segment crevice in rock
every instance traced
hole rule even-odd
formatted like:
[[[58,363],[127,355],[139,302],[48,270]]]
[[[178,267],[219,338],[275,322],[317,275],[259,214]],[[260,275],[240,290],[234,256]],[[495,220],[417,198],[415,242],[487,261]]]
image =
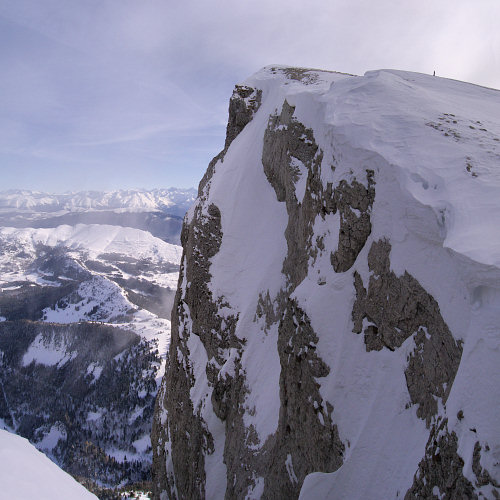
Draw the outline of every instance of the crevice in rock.
[[[246,425],[243,418],[246,413],[252,414],[253,409],[248,407],[246,400],[249,391],[246,382],[246,375],[242,369],[241,360],[242,350],[238,350],[237,357],[231,358],[232,366],[231,374],[219,375],[215,382],[212,397],[212,402],[216,416],[226,422],[226,436],[224,450],[224,461],[227,473],[227,485],[225,495],[226,500],[245,498],[249,490],[255,488],[256,475],[263,475],[265,463],[262,458],[260,443],[257,432],[252,424]]]

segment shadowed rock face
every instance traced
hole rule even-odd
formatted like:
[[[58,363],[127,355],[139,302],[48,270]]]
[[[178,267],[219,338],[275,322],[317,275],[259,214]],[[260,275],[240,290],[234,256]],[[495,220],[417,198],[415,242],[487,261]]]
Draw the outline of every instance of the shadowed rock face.
[[[241,342],[233,335],[237,317],[218,315],[219,307],[229,306],[220,300],[214,300],[208,286],[211,276],[209,271],[210,260],[219,250],[222,238],[220,210],[214,204],[207,205],[205,213],[202,203],[198,203],[190,223],[184,223],[181,240],[184,249],[178,287],[172,314],[172,338],[167,358],[166,371],[158,397],[152,433],[152,441],[158,445],[153,447],[153,490],[157,497],[164,491],[171,498],[205,498],[205,455],[213,453],[213,439],[200,413],[201,409],[193,407],[190,391],[194,384],[194,372],[189,360],[190,351],[187,344],[190,335],[198,336],[207,353],[206,375],[210,385],[214,387],[212,398],[214,410],[221,420],[238,415],[237,409],[245,390],[244,375],[235,380],[231,377],[219,377],[219,371],[227,359],[229,349],[241,349]],[[199,197],[206,199],[205,188],[213,175],[215,166],[224,156],[233,140],[250,121],[260,106],[262,91],[245,86],[236,86],[230,101],[228,122],[224,149],[211,162],[199,186]],[[166,461],[171,460],[172,470],[165,470]],[[232,425],[237,435],[240,427]],[[184,279],[190,285],[182,288]],[[229,466],[228,477],[232,474]]]
[[[500,483],[493,478],[487,469],[481,466],[481,451],[487,453],[491,451],[487,443],[483,448],[479,441],[476,442],[471,456],[463,458],[472,461],[472,471],[476,478],[473,483],[464,476],[464,459],[458,454],[458,438],[456,433],[448,430],[448,419],[439,417],[436,423],[432,425],[424,456],[420,462],[411,487],[404,496],[405,500],[415,500],[425,498],[452,500],[459,499],[500,498]],[[475,429],[470,429],[471,433]]]
[[[335,189],[334,197],[336,206],[340,214],[340,223],[338,248],[335,252],[331,254],[331,262],[335,272],[344,272],[351,268],[360,252],[364,246],[368,237],[371,232],[371,226],[370,215],[375,196],[374,181],[374,171],[367,170],[367,187],[353,179],[350,185],[343,179]]]
[[[288,215],[288,222],[285,232],[288,251],[281,270],[287,279],[287,285],[272,302],[268,294],[259,298],[256,317],[264,317],[266,328],[279,321],[278,352],[280,356],[280,409],[278,430],[265,444],[268,455],[264,472],[265,484],[263,498],[297,498],[305,476],[313,471],[334,471],[342,464],[344,447],[339,437],[332,415],[333,407],[322,399],[319,393],[319,385],[315,379],[327,376],[330,368],[315,354],[317,337],[306,314],[290,296],[307,275],[309,257],[315,258],[317,250],[312,240],[314,222],[318,214],[322,217],[337,210],[331,182],[324,188],[321,178],[321,168],[323,153],[316,143],[312,129],[307,128],[294,117],[294,108],[285,101],[280,115],[271,116],[264,137],[262,161],[267,179],[275,190],[278,201],[285,202]],[[299,181],[306,184],[303,194],[298,191]]]
[[[183,228],[181,236],[184,248],[179,284],[186,280],[191,285],[183,289],[180,285],[176,295],[172,317],[172,338],[168,355],[165,375],[157,402],[156,417],[154,421],[152,439],[159,444],[153,448],[153,487],[156,492],[167,491],[169,498],[205,498],[205,478],[204,455],[213,453],[213,439],[200,414],[200,408],[194,408],[189,393],[194,384],[194,374],[189,358],[188,340],[190,335],[197,335],[204,346],[211,364],[207,369],[207,374],[213,382],[224,359],[224,350],[239,345],[234,333],[235,319],[223,318],[218,315],[218,305],[213,299],[207,284],[211,277],[209,270],[211,258],[218,252],[222,237],[219,209],[212,203],[205,214],[198,205],[191,222]],[[165,471],[165,463],[170,453],[173,470]],[[163,409],[167,411],[168,421],[163,420]]]
[[[247,394],[246,378],[241,366],[241,360],[242,351],[240,350],[234,360],[235,375],[226,375],[218,378],[215,382],[214,390],[211,397],[215,415],[226,423],[225,430],[226,436],[223,455],[226,466],[227,486],[225,494],[226,499],[245,497],[246,492],[254,485],[253,471],[259,470],[259,454],[256,450],[259,444],[258,436],[253,425],[246,426],[244,421],[245,407],[245,398]]]
[[[438,407],[436,398],[442,398],[444,404],[451,389],[462,355],[462,346],[456,342],[441,315],[437,302],[418,282],[413,276],[406,272],[399,277],[391,270],[389,257],[391,246],[387,241],[381,240],[372,244],[368,257],[368,263],[371,274],[367,290],[358,272],[354,272],[354,284],[356,291],[356,300],[353,307],[352,315],[355,333],[364,332],[366,351],[386,349],[393,351],[401,346],[406,339],[413,335],[416,347],[409,357],[405,374],[411,402],[419,405],[416,415],[425,420],[428,427],[432,416],[437,414]],[[364,319],[370,324],[363,328]]]
[[[487,486],[492,486],[492,492],[495,498],[500,498],[500,482],[494,479],[486,468],[482,467],[481,462],[481,456],[482,446],[478,440],[475,444],[473,452],[472,469],[477,479],[476,482],[476,486],[480,487]],[[484,450],[486,453],[491,451],[488,445],[485,445]]]
[[[262,93],[261,89],[254,89],[250,87],[242,85],[236,85],[230,100],[229,109],[229,117],[226,132],[226,137],[224,151],[227,151],[232,142],[243,129],[252,119],[254,115],[259,108],[261,103]]]
[[[321,397],[317,380],[329,374],[329,368],[316,353],[317,336],[311,326],[310,320],[294,299],[281,292],[277,300],[278,308],[283,311],[279,318],[267,309],[264,302],[259,311],[260,317],[269,312],[269,322],[278,322],[278,348],[281,369],[280,378],[280,411],[277,431],[267,439],[265,443],[261,443],[253,425],[246,425],[244,419],[245,412],[249,411],[245,401],[248,390],[245,374],[240,361],[244,347],[234,351],[234,375],[217,376],[212,395],[212,402],[215,414],[226,423],[226,436],[224,452],[224,462],[227,467],[227,480],[226,499],[245,498],[247,494],[256,484],[256,476],[265,479],[262,497],[267,499],[284,498],[291,499],[298,498],[305,476],[314,471],[332,472],[339,468],[343,460],[344,446],[340,439],[333,417],[333,407]]]
[[[238,318],[230,315],[220,316],[220,307],[231,310],[231,305],[219,299],[215,301],[208,286],[210,278],[210,259],[218,252],[222,240],[221,215],[217,206],[206,203],[207,193],[203,189],[210,179],[210,166],[205,178],[200,185],[203,193],[190,222],[185,224],[181,237],[184,249],[178,289],[172,316],[172,337],[164,380],[158,398],[152,436],[154,457],[153,474],[155,495],[165,492],[169,498],[205,498],[205,456],[213,454],[213,439],[201,415],[201,408],[194,408],[189,394],[195,382],[188,344],[189,337],[196,335],[204,346],[208,360],[205,371],[208,383],[212,389],[211,401],[214,413],[225,425],[224,461],[227,473],[226,499],[243,498],[254,487],[259,476],[264,479],[263,498],[280,498],[285,491],[288,498],[297,498],[305,475],[316,470],[333,471],[341,465],[344,448],[332,418],[333,407],[321,398],[316,378],[329,374],[329,368],[315,353],[317,338],[306,315],[289,295],[307,274],[307,261],[311,248],[312,227],[316,215],[330,213],[335,207],[331,183],[324,191],[320,177],[322,153],[315,143],[312,133],[292,117],[294,109],[285,102],[281,116],[271,120],[264,144],[263,159],[266,175],[276,173],[278,181],[272,183],[280,200],[286,202],[290,221],[285,234],[288,242],[288,253],[283,265],[288,285],[279,295],[277,307],[270,304],[271,297],[261,297],[262,306],[258,313],[270,326],[278,322],[281,370],[280,385],[280,414],[277,432],[261,444],[254,426],[245,424],[247,381],[240,361],[246,344],[233,334]],[[246,87],[236,89],[231,101],[226,148],[251,117],[260,101],[260,93]],[[299,178],[298,168],[293,166],[293,157],[307,168],[305,196],[299,202],[295,194],[295,184]],[[219,370],[230,361],[234,369],[230,373]],[[278,129],[284,124],[290,129],[283,132]],[[248,99],[256,99],[248,107]]]
[[[302,484],[306,475],[314,471],[331,472],[339,468],[343,461],[344,446],[339,437],[337,427],[334,423],[332,413],[334,408],[321,397],[317,380],[329,374],[329,368],[316,353],[316,345],[318,338],[311,326],[309,318],[293,299],[288,299],[285,311],[279,325],[278,350],[280,357],[281,372],[280,377],[280,410],[278,428],[270,446],[268,468],[265,478],[264,499],[285,498],[289,499],[298,498]]]
[[[227,155],[228,167],[216,173],[217,190],[211,191],[211,179],[229,147],[257,111],[262,95],[251,87],[237,87],[230,104],[230,114],[224,151],[212,161],[200,186],[198,202],[185,223],[182,238],[185,252],[173,315],[172,341],[153,430],[155,495],[164,498],[201,498],[207,497],[280,499],[313,498],[312,491],[335,499],[351,491],[353,498],[365,498],[373,480],[381,488],[373,498],[391,498],[407,494],[405,498],[478,498],[478,492],[496,489],[494,462],[484,439],[476,444],[473,456],[464,457],[462,435],[446,418],[447,407],[456,405],[455,392],[449,396],[462,358],[462,342],[456,340],[442,316],[437,300],[418,282],[419,272],[396,275],[390,268],[391,241],[400,253],[411,240],[400,238],[403,224],[395,229],[378,217],[390,208],[401,218],[406,192],[399,191],[390,160],[371,150],[356,148],[336,125],[329,120],[337,110],[329,108],[325,119],[313,130],[299,121],[299,115],[311,120],[311,110],[322,101],[322,81],[309,70],[270,70],[288,78],[276,94],[271,90],[265,98],[289,95],[262,107],[277,110],[258,119],[267,120],[261,146],[256,122],[237,139],[248,150],[262,146],[261,166],[253,151],[242,173],[233,155]],[[262,224],[262,243],[253,231],[246,236],[236,225],[241,210],[252,210],[252,201],[245,197],[234,218],[224,198],[224,173],[229,171],[227,189],[243,189],[255,179],[265,202],[280,214],[270,225]],[[407,451],[399,441],[395,447],[386,437],[394,420],[396,439],[403,439],[401,429],[411,434],[412,450],[401,462],[404,468],[390,484],[375,475],[365,455],[395,466]],[[244,255],[233,261],[232,244],[222,246],[222,238],[240,238],[251,250],[275,241],[275,227],[282,227],[278,246],[262,257],[262,270]],[[395,377],[391,384],[378,383],[384,377],[372,377],[373,368]],[[308,101],[301,84],[312,86],[321,98]],[[363,335],[365,354],[351,332],[350,319],[355,333]],[[376,233],[387,237],[373,242],[372,224]],[[464,463],[472,464],[475,481]],[[263,183],[261,167],[272,189]],[[309,475],[315,472],[336,472],[330,475]],[[392,196],[375,203],[376,196]],[[335,153],[334,166],[326,160]],[[217,277],[211,267],[211,261],[216,262]],[[256,280],[247,276],[255,268]],[[394,485],[394,495],[384,494]],[[384,439],[372,436],[380,430]],[[398,408],[390,416],[387,408]],[[426,230],[427,220],[419,220]]]
[[[283,271],[293,289],[306,277],[308,259],[315,254],[312,240],[314,220],[319,213],[322,217],[329,213],[335,212],[336,208],[331,182],[325,189],[321,181],[321,167],[323,153],[316,143],[312,130],[307,128],[293,116],[295,108],[289,105],[285,99],[280,115],[271,116],[264,137],[262,161],[267,179],[275,190],[278,201],[285,202],[289,219],[285,234],[288,247],[288,254],[283,264]],[[306,177],[304,196],[298,200],[296,186],[302,176]]]
[[[413,485],[404,496],[405,500],[430,499],[442,499],[447,500],[464,499],[477,499],[473,485],[463,474],[464,461],[458,454],[458,439],[456,433],[448,431],[448,420],[444,419],[433,426],[426,446],[425,455],[419,464],[418,470],[414,477]],[[439,489],[439,496],[435,493]]]
[[[285,100],[280,115],[271,116],[264,137],[262,160],[265,174],[276,193],[277,199],[286,203],[289,221],[285,234],[288,246],[288,255],[283,265],[283,272],[289,279],[292,286],[296,286],[306,277],[308,258],[316,256],[317,248],[312,240],[314,219],[319,215],[323,218],[328,214],[339,212],[340,218],[339,241],[338,248],[330,257],[335,272],[344,272],[351,268],[371,232],[370,212],[375,196],[374,171],[367,170],[367,187],[354,179],[349,183],[343,179],[334,190],[332,183],[328,183],[325,188],[321,179],[321,167],[323,159],[323,151],[317,146],[312,129],[307,128],[293,116],[295,109]],[[302,176],[306,176],[304,195],[298,200],[297,186]]]

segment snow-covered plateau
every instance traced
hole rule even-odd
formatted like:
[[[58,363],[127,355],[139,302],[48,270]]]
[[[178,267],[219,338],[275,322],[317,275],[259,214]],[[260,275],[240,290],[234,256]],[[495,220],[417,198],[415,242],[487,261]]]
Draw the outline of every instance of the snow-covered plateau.
[[[407,71],[381,70],[358,76],[315,70],[274,66],[265,68],[236,87],[230,102],[226,141],[223,151],[211,162],[199,188],[198,199],[185,218],[179,286],[172,314],[172,335],[153,425],[153,487],[156,498],[294,499],[500,498],[500,91]]]

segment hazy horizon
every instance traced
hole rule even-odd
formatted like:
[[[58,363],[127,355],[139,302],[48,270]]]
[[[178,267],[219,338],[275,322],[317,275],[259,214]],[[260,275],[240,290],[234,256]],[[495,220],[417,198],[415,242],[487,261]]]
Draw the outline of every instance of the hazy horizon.
[[[0,189],[0,194],[20,192],[28,192],[52,195],[57,196],[88,192],[102,193],[103,192],[109,193],[114,192],[151,192],[157,190],[166,190],[175,189],[183,191],[192,190],[197,191],[197,186],[175,186],[157,186],[149,188],[146,188],[138,186],[134,186],[127,188],[123,188],[95,189],[91,188],[87,189],[78,189],[54,190],[49,190],[22,188],[12,188]]]

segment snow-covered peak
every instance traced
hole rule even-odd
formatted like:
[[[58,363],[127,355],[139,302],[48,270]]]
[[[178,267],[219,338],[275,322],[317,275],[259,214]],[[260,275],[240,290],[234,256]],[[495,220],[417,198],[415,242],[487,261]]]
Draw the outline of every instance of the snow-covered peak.
[[[326,96],[325,123],[355,148],[370,150],[379,155],[400,172],[402,184],[416,200],[432,208],[440,225],[445,247],[487,264],[500,265],[500,205],[498,201],[500,187],[500,91],[428,75],[392,70],[366,72],[364,78],[339,82],[330,89]]]
[[[34,247],[39,244],[54,247],[60,246],[69,249],[84,251],[91,257],[106,253],[110,254],[114,253],[122,255],[133,255],[138,259],[150,259],[155,262],[161,259],[167,262],[178,263],[182,249],[178,246],[165,242],[153,236],[148,232],[133,228],[98,224],[78,224],[75,226],[63,225],[56,228],[43,228],[39,229],[27,228],[22,229],[14,228],[0,228],[0,242],[15,241],[23,244],[25,251],[33,251]]]
[[[434,211],[444,240],[444,246],[482,263],[500,266],[500,205],[498,201],[500,180],[500,91],[458,81],[412,72],[386,69],[366,72],[363,77],[334,72],[279,66],[267,66],[246,80],[245,84],[263,89],[263,105],[286,101],[293,106],[297,106],[296,117],[308,127],[336,137],[341,142],[347,143],[355,150],[366,151],[385,160],[399,172],[401,185],[417,200]],[[335,177],[344,175],[340,170]]]

